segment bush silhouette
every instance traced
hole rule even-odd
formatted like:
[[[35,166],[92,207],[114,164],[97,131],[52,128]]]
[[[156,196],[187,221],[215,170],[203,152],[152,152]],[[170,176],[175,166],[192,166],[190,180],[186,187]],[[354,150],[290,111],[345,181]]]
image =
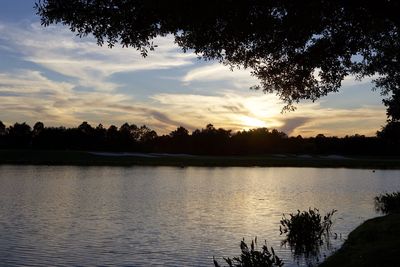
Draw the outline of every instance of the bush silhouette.
[[[400,192],[394,192],[392,193],[388,193],[379,195],[374,198],[375,203],[375,207],[377,211],[382,213],[385,214],[400,213]]]
[[[332,223],[332,217],[337,210],[333,210],[329,212],[323,217],[320,215],[319,210],[315,208],[310,210],[301,212],[298,210],[296,214],[289,214],[290,218],[288,218],[284,215],[280,222],[280,235],[285,234],[286,236],[282,243],[283,245],[288,244],[297,256],[303,254],[307,257],[310,255],[316,255],[324,241],[328,244]]]
[[[241,251],[241,255],[232,259],[228,258],[224,258],[225,262],[227,263],[229,267],[255,267],[259,266],[268,267],[278,267],[283,266],[283,262],[275,253],[272,247],[270,252],[267,246],[266,241],[262,247],[261,251],[256,250],[257,248],[257,237],[255,240],[251,242],[250,249],[247,245],[243,239],[240,244]],[[214,263],[215,267],[221,267],[218,262],[214,258]]]

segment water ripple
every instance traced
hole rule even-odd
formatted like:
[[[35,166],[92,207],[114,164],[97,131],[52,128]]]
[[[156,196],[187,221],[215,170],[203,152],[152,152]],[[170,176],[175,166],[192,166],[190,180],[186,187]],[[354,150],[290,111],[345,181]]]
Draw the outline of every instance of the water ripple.
[[[212,266],[213,255],[222,262],[222,257],[237,256],[240,252],[239,243],[242,238],[249,240],[257,236],[268,243],[285,262],[285,266],[298,266],[289,248],[280,247],[279,221],[283,213],[294,212],[298,209],[318,208],[323,212],[335,209],[339,210],[333,230],[345,238],[350,230],[367,218],[375,216],[372,199],[375,194],[400,189],[400,171],[382,171],[374,173],[368,170],[296,168],[194,168],[144,167],[121,168],[113,167],[68,167],[0,166],[0,266]],[[333,241],[334,248],[340,246],[344,239]],[[329,250],[321,254],[330,254]],[[299,265],[306,264],[300,260]]]

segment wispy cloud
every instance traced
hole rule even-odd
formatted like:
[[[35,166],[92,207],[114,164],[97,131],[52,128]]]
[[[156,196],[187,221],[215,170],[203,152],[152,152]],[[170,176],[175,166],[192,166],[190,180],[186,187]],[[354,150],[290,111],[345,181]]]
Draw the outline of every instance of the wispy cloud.
[[[61,26],[53,26],[46,28],[41,27],[39,23],[27,24],[9,25],[0,27],[0,39],[7,43],[23,54],[24,60],[32,62],[65,76],[76,79],[78,86],[89,87],[95,90],[112,91],[121,85],[115,82],[111,82],[107,79],[115,73],[174,68],[187,65],[191,65],[196,56],[190,53],[184,54],[179,52],[171,37],[158,38],[154,42],[158,44],[157,53],[150,53],[148,57],[144,59],[136,50],[129,48],[115,47],[111,49],[104,47],[97,46],[94,40],[90,38],[84,39],[80,39],[76,37],[67,29]]]
[[[170,115],[170,111],[164,111],[145,104],[139,103],[132,97],[122,94],[117,94],[113,92],[78,92],[73,90],[75,84],[64,82],[58,82],[50,80],[37,71],[25,70],[12,73],[0,73],[0,114],[6,115],[6,120],[0,118],[7,124],[11,124],[17,121],[26,121],[32,124],[36,121],[41,120],[48,125],[63,125],[68,126],[77,125],[84,120],[88,121],[93,124],[102,123],[107,125],[114,124],[120,125],[125,122],[141,124],[146,124],[151,127],[162,133],[175,128],[179,125],[190,128],[195,127],[183,121],[177,121]]]
[[[152,97],[152,103],[141,103],[123,94],[117,94],[110,92],[77,92],[73,90],[74,84],[63,82],[55,82],[43,76],[41,72],[26,70],[15,73],[6,73],[0,74],[0,114],[7,114],[8,123],[19,121],[29,121],[44,120],[46,124],[57,125],[76,125],[83,120],[87,120],[92,123],[121,124],[126,121],[139,124],[146,124],[154,128],[161,133],[166,133],[181,125],[191,130],[212,123],[217,127],[222,127],[237,130],[256,127],[278,128],[292,135],[300,134],[307,136],[322,133],[329,135],[342,135],[356,133],[371,135],[375,133],[377,125],[384,123],[385,113],[380,107],[372,106],[367,106],[356,109],[331,109],[323,108],[317,103],[300,105],[301,113],[279,113],[281,105],[273,95],[245,94],[240,94],[234,91],[225,91],[213,96],[190,94],[157,94]]]
[[[227,66],[216,62],[205,66],[194,68],[189,71],[183,76],[181,80],[184,84],[189,85],[195,82],[208,82],[223,81],[227,82],[227,84],[236,88],[245,88],[247,89],[251,86],[257,84],[257,79],[252,76],[250,70],[244,69],[236,69],[238,68],[231,69]]]
[[[217,127],[239,130],[257,127],[277,128],[293,135],[299,134],[307,136],[323,133],[327,135],[342,135],[356,133],[371,135],[385,122],[384,108],[377,105],[335,108],[321,105],[325,102],[299,104],[296,112],[280,114],[283,105],[276,96],[247,90],[258,81],[246,70],[236,70],[231,71],[228,67],[215,62],[200,65],[195,64],[196,56],[191,53],[180,53],[170,37],[154,40],[158,45],[157,51],[143,59],[135,49],[117,47],[110,49],[106,47],[98,47],[92,39],[78,39],[68,29],[58,26],[43,29],[38,23],[6,24],[0,22],[0,53],[11,52],[18,55],[20,60],[31,63],[24,68],[0,73],[0,119],[9,124],[19,120],[33,123],[37,120],[42,120],[49,125],[76,125],[85,119],[93,124],[99,123],[120,125],[124,122],[146,124],[161,133],[167,133],[181,125],[191,130],[212,123]],[[166,85],[158,84],[142,98],[135,97],[135,85],[111,78],[114,74],[153,71],[153,75],[159,75],[153,70],[167,70],[171,70],[177,84],[182,86],[185,91],[166,93]],[[344,81],[344,86],[353,86],[352,77]],[[122,86],[133,89],[129,92],[117,89]],[[55,78],[44,70],[48,70],[61,76]],[[146,84],[151,75],[139,81]],[[206,88],[199,93],[199,87]],[[341,97],[345,98],[346,94],[342,93]]]
[[[281,114],[282,103],[273,95],[258,95],[240,94],[234,91],[226,91],[214,96],[187,94],[160,94],[153,96],[153,99],[163,106],[164,110],[171,111],[174,117],[182,121],[189,120],[195,125],[204,125],[208,123],[212,123],[218,127],[223,127],[235,130],[239,130],[257,127],[277,128],[291,135],[313,136],[319,133],[323,133],[327,135],[337,135],[341,136],[356,133],[368,135],[374,135],[377,129],[375,125],[382,125],[385,121],[385,111],[379,106],[363,106],[356,109],[343,109],[324,108],[318,103],[300,104],[298,108],[299,111]]]
[[[0,102],[1,100],[0,110],[1,114],[7,114],[8,120],[12,120],[16,121],[25,120],[44,119],[53,124],[58,124],[62,122],[66,124],[77,123],[74,113],[78,110],[82,110],[107,106],[108,103],[117,103],[126,99],[123,95],[105,93],[76,92],[73,90],[74,84],[63,82],[58,82],[50,80],[37,71],[27,70],[23,70],[13,73],[4,73],[0,74]],[[12,91],[14,95],[10,94]]]

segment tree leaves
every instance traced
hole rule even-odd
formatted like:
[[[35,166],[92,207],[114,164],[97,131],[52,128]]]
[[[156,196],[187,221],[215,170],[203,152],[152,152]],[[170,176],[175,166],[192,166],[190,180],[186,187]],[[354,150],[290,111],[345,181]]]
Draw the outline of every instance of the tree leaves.
[[[324,0],[292,1],[276,0],[272,1],[218,0],[189,1],[177,0],[39,0],[36,4],[37,13],[45,27],[53,23],[64,23],[80,36],[91,34],[96,38],[99,45],[106,43],[111,47],[118,43],[136,48],[144,56],[156,47],[151,41],[154,37],[173,34],[177,43],[184,51],[192,50],[206,60],[214,59],[229,65],[252,69],[252,74],[260,80],[260,85],[252,87],[275,93],[287,104],[287,109],[293,109],[293,104],[303,99],[315,100],[332,92],[338,91],[345,76],[354,75],[360,78],[377,74],[376,85],[388,94],[399,89],[400,21],[398,14],[400,7],[399,1]]]

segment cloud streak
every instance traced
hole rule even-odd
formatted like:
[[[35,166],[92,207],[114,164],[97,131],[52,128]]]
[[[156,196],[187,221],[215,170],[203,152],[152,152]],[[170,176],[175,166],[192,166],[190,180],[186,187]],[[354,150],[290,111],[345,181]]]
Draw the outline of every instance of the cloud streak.
[[[174,119],[167,112],[138,103],[135,103],[134,99],[125,95],[108,92],[77,92],[73,90],[74,84],[63,82],[58,82],[52,81],[47,78],[40,72],[28,70],[23,70],[16,73],[4,73],[0,74],[0,113],[7,116],[6,124],[11,124],[17,121],[27,121],[33,124],[36,120],[41,120],[48,124],[55,126],[60,124],[68,126],[77,125],[85,119],[93,124],[100,123],[104,123],[108,125],[115,124],[120,125],[125,122],[141,124],[146,124],[155,128],[160,132],[165,132],[165,128],[172,129],[179,125],[186,127],[193,128],[192,125]]]
[[[257,127],[277,128],[293,135],[311,136],[320,133],[328,135],[341,135],[357,133],[371,135],[385,122],[384,107],[375,105],[361,105],[351,108],[323,107],[323,102],[299,104],[296,112],[280,114],[283,105],[276,96],[247,90],[250,86],[258,83],[248,70],[238,70],[230,71],[228,67],[215,62],[198,65],[194,64],[197,58],[193,53],[180,53],[170,37],[157,39],[158,49],[144,60],[135,49],[98,47],[94,40],[74,38],[72,33],[63,27],[56,26],[43,29],[38,23],[6,24],[0,22],[0,53],[10,52],[29,64],[25,67],[0,73],[0,119],[9,124],[18,121],[26,121],[33,124],[36,120],[42,120],[45,124],[55,126],[62,124],[68,126],[77,125],[85,119],[92,124],[100,123],[120,125],[125,122],[147,125],[161,133],[168,133],[180,125],[191,130],[203,127],[209,123],[236,131]],[[147,84],[156,75],[161,75],[156,70],[171,70],[175,82],[168,85],[157,84],[155,89],[140,98],[134,94],[139,85],[134,82],[130,84],[121,80],[111,79],[115,74],[141,72],[147,74],[146,78],[138,77],[138,83]],[[354,85],[349,77],[344,83],[348,87]],[[180,88],[171,91],[168,86],[176,86]],[[121,87],[128,88],[130,92],[119,90]],[[341,97],[346,98],[345,89]]]
[[[376,131],[376,125],[384,124],[385,120],[385,111],[379,106],[363,106],[356,109],[343,109],[324,108],[318,103],[300,104],[297,112],[285,113],[280,113],[282,105],[275,96],[269,95],[255,95],[251,96],[238,93],[234,91],[226,91],[214,96],[187,94],[160,94],[153,96],[153,99],[167,110],[172,111],[175,117],[183,121],[189,119],[195,125],[204,125],[208,123],[212,123],[218,127],[223,127],[235,130],[247,129],[257,127],[277,128],[291,135],[313,136],[319,133],[342,136],[356,133],[368,135],[374,135]]]
[[[281,105],[274,96],[255,94],[240,94],[235,91],[224,91],[216,95],[176,94],[157,94],[151,97],[152,103],[141,103],[128,96],[111,92],[76,92],[72,83],[52,81],[36,71],[25,70],[17,73],[6,73],[0,74],[0,114],[7,114],[7,122],[26,121],[33,123],[37,120],[44,120],[45,124],[58,125],[77,125],[83,120],[87,120],[93,124],[102,123],[106,125],[115,124],[120,125],[125,121],[138,124],[146,124],[161,133],[167,133],[181,125],[191,130],[212,123],[217,127],[239,130],[257,127],[277,128],[293,135],[300,135],[308,136],[323,133],[329,135],[342,135],[356,133],[371,135],[376,131],[376,125],[384,123],[385,113],[380,107],[367,106],[356,109],[329,109],[323,108],[317,103],[299,105],[300,112],[280,114]]]
[[[95,42],[91,38],[81,39],[77,37],[74,38],[72,33],[64,27],[58,26],[53,26],[46,28],[41,27],[39,23],[32,23],[34,24],[10,25],[0,27],[0,38],[4,42],[17,49],[23,56],[24,60],[35,63],[50,70],[71,78],[75,79],[75,84],[84,87],[89,87],[95,90],[104,91],[111,91],[116,89],[122,85],[108,80],[112,74],[149,70],[154,70],[174,68],[193,64],[193,60],[197,57],[191,53],[185,54],[177,52],[178,48],[174,45],[172,37],[159,38],[154,41],[158,44],[157,53],[150,53],[148,57],[144,58],[136,51],[132,49],[119,47],[110,48],[97,46]]]
[[[187,85],[197,82],[207,83],[219,81],[225,81],[230,86],[236,88],[244,88],[248,89],[249,87],[254,85],[258,83],[257,79],[252,76],[250,71],[245,69],[239,69],[235,68],[231,70],[228,66],[227,66],[216,62],[208,65],[195,68],[187,72],[181,79],[182,82]]]

